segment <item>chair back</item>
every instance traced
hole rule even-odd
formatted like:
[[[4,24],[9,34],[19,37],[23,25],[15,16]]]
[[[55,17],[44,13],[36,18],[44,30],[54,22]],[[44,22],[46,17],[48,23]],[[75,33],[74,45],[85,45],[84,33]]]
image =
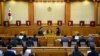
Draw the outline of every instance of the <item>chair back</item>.
[[[68,42],[63,42],[63,47],[68,47]]]
[[[34,41],[34,47],[37,47],[37,41]]]

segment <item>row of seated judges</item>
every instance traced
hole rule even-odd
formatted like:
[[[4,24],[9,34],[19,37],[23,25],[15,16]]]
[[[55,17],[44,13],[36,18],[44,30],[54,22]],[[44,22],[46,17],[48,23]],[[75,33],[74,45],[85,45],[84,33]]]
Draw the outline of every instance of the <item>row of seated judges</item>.
[[[80,21],[79,24],[79,26],[85,26],[85,21]],[[9,21],[4,21],[4,26],[10,26],[10,25]],[[16,21],[16,26],[21,26],[21,21],[19,20]],[[62,26],[63,22],[60,20],[58,20],[57,23],[57,25]],[[37,20],[37,24],[38,26],[42,25],[42,21],[41,20]],[[52,24],[52,20],[48,20],[47,23],[47,25],[51,26]],[[90,26],[95,26],[95,21],[90,21]],[[69,21],[68,24],[68,26],[73,26],[73,21]],[[26,21],[26,25],[29,26],[31,25],[31,21]]]
[[[7,45],[7,50],[5,50],[5,51],[1,49],[0,52],[0,56],[36,56],[36,54],[31,52],[33,51],[32,50],[28,48],[26,47],[28,46],[23,46],[22,52],[21,50],[19,53],[16,53],[16,50],[12,48],[12,46],[10,44],[8,47]],[[98,51],[96,51],[94,46],[90,46],[90,50],[85,51],[87,52],[87,56],[100,56],[100,51],[96,52]],[[79,49],[77,45],[73,47],[75,48],[74,49],[71,53],[71,54],[65,56],[86,56],[80,51],[79,50]],[[37,52],[37,54],[38,54],[38,53]],[[45,53],[44,52],[44,54],[45,54]]]
[[[15,46],[13,47],[20,46],[24,46],[33,47],[33,46],[37,47],[41,47],[40,43],[41,44],[42,43],[38,41],[38,38],[35,33],[33,36],[34,37],[29,37],[25,34],[20,33],[19,35],[15,34],[13,37],[9,38],[7,42],[6,43],[4,42],[2,37],[0,37],[0,46],[4,46],[3,47],[10,45]],[[72,39],[68,39],[67,35],[64,35],[64,37],[56,39],[55,40],[55,41],[59,41],[61,45],[61,46],[66,47],[70,46],[68,47],[72,46],[76,46],[75,45],[87,47],[88,46],[96,46],[94,39],[92,35],[89,35],[87,39],[84,38],[84,36],[80,36],[78,33],[77,35],[74,35],[73,34]],[[48,44],[48,43],[47,42],[47,44]]]
[[[44,31],[42,27],[39,27],[38,31],[38,35],[41,36],[42,36],[46,34],[55,34],[56,36],[60,36],[60,28],[58,27],[54,30],[56,31],[52,31],[49,27],[48,29]]]

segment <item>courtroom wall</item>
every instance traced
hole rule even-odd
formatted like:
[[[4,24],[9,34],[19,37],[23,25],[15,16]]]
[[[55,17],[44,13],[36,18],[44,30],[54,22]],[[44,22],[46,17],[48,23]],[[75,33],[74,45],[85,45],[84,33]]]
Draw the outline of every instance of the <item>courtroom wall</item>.
[[[5,7],[4,14],[5,12],[4,16],[4,20],[9,20],[8,14],[9,8],[11,11],[12,15],[12,19],[10,23],[13,24],[15,24],[16,20],[21,20],[21,21],[24,25],[27,19],[28,21],[28,2],[21,1],[15,2],[17,1],[9,1],[5,2],[5,4],[4,9]]]
[[[35,23],[37,20],[41,20],[43,23],[47,23],[48,20],[52,20],[53,23],[55,23],[59,20],[60,20],[64,21],[65,17],[65,2],[34,2],[34,19]]]
[[[1,1],[0,3],[0,25],[1,23]]]
[[[100,25],[100,3],[99,1],[98,13],[98,22]]]
[[[71,2],[71,16],[70,20],[74,21],[74,24],[78,24],[80,20],[84,20],[86,24],[90,24],[88,23],[92,20],[94,20],[94,3],[93,2],[85,1],[83,2]]]
[[[75,34],[77,33],[75,32],[79,32],[81,36],[82,35],[87,36],[89,34],[98,34],[100,31],[100,27],[99,26],[95,27],[85,26],[84,27],[76,26],[68,27],[70,26],[60,26],[59,29],[60,27],[61,35],[66,35],[71,36]],[[38,32],[39,26],[18,26],[20,27],[16,26],[13,26],[9,27],[0,27],[0,34],[3,34],[9,36],[13,36],[14,34],[18,34],[22,32],[22,31],[26,33],[25,34],[29,35],[30,36],[35,35],[33,34],[38,34]],[[50,28],[53,32],[53,33],[57,30],[55,29],[59,26],[50,26]],[[48,26],[42,26],[43,28],[43,32],[45,32],[48,28]]]

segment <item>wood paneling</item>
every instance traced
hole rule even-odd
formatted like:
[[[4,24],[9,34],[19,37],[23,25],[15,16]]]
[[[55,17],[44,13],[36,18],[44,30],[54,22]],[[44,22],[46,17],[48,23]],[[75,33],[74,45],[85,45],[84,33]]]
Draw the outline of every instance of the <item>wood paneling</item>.
[[[98,9],[99,3],[98,2],[94,2],[94,19],[96,23],[97,26],[98,23]]]
[[[67,23],[68,25],[68,21],[70,20],[70,2],[66,2],[65,5],[65,25]]]
[[[33,25],[34,23],[34,6],[33,2],[29,2],[28,5],[28,9],[29,15],[28,13],[29,19]]]
[[[43,35],[45,36],[37,36],[38,38],[38,42],[39,46],[44,47],[48,47],[46,46],[52,47],[50,46],[55,47],[61,47],[62,46],[60,41],[56,40],[59,39],[63,38],[63,36],[53,36],[55,35],[51,36],[53,35],[47,35],[49,36]],[[97,47],[100,47],[100,42],[99,44],[100,40],[100,36],[93,36],[94,40],[95,43]],[[6,44],[9,38],[10,39],[14,36],[10,36],[0,35],[5,42]],[[70,41],[72,38],[72,36],[67,36],[67,37]],[[87,37],[89,36],[84,36],[85,39],[89,38]],[[32,36],[26,36],[29,37],[34,37]]]
[[[0,35],[4,34],[4,32],[2,31],[4,31],[2,26],[1,28],[0,26]]]
[[[1,2],[1,20],[2,18],[1,22],[3,26],[4,14],[4,2]]]
[[[28,48],[32,50],[33,51],[31,52],[36,54],[36,56],[67,56],[72,53],[73,49],[73,47],[30,47]],[[79,47],[79,49],[81,52],[82,53],[86,56],[87,56],[87,52],[89,49],[89,47]],[[18,54],[22,51],[22,47],[14,47],[13,49],[17,51],[17,55]],[[7,50],[7,48],[5,47],[0,47],[1,50]],[[96,47],[96,51],[99,51],[100,49],[100,47]]]
[[[64,2],[65,1],[66,4],[65,4],[65,20],[64,21],[65,21],[65,23],[68,23],[69,20],[70,20],[70,16],[71,14],[70,13],[71,11],[70,11],[71,9],[70,9],[70,2],[72,2],[72,1],[77,2],[77,1],[81,1],[82,2],[83,0],[58,0],[58,1],[63,1]],[[32,22],[32,26],[34,24],[34,4],[33,3],[35,2],[35,0],[29,0],[29,3],[28,0],[26,0],[28,2],[28,16],[29,16],[29,20]],[[96,23],[97,24],[97,21],[98,21],[98,2],[97,2],[98,0],[96,0],[94,1],[94,19],[95,19]],[[4,4],[5,2],[1,2],[1,12],[3,13],[1,15],[2,16],[2,23],[4,19]],[[71,1],[69,2],[69,1]],[[5,0],[6,1],[6,0]],[[38,0],[39,1],[39,0]],[[90,0],[89,0],[90,1]],[[93,0],[92,0],[93,1]]]
[[[79,32],[81,34],[79,35],[83,35],[87,36],[89,34],[96,34],[100,33],[100,27],[98,26],[94,27],[86,26],[70,26],[62,25],[64,26],[59,26],[61,33],[61,35],[66,35],[71,36],[75,34],[75,32]],[[0,32],[9,36],[13,36],[14,34],[18,34],[22,31],[24,31],[26,34],[31,36],[31,35],[39,33],[38,32],[38,28],[40,27],[35,25],[33,26],[11,26],[5,27],[1,27],[2,31],[0,31]],[[54,32],[55,32],[55,31],[58,26],[41,26],[43,27],[43,31],[47,31],[45,30],[50,29]]]
[[[1,17],[1,11],[2,13],[1,8],[1,1],[0,3],[0,26],[2,21],[1,20],[2,20]]]

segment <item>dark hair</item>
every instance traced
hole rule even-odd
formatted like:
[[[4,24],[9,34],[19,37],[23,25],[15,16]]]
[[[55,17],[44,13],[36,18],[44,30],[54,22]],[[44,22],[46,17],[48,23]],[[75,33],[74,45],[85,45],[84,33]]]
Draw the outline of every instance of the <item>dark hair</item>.
[[[2,40],[2,37],[0,37],[0,40]]]
[[[63,36],[66,37],[66,35]]]
[[[23,33],[20,33],[20,35],[23,35]]]
[[[28,40],[31,40],[33,38],[29,37]]]
[[[18,34],[13,35],[16,37],[17,35]]]
[[[32,35],[35,36],[36,36],[36,34]]]
[[[59,29],[59,27],[55,28],[58,29]]]
[[[11,41],[11,38],[8,38],[8,41]]]
[[[28,55],[30,56],[35,56],[32,54],[32,53]]]
[[[22,36],[27,37],[27,35],[25,34]]]
[[[12,47],[13,46],[9,45],[8,44],[7,49],[12,49]]]
[[[23,54],[24,54],[27,48],[27,46],[23,46]]]
[[[95,50],[95,47],[94,46],[90,46],[91,51],[92,50]]]

